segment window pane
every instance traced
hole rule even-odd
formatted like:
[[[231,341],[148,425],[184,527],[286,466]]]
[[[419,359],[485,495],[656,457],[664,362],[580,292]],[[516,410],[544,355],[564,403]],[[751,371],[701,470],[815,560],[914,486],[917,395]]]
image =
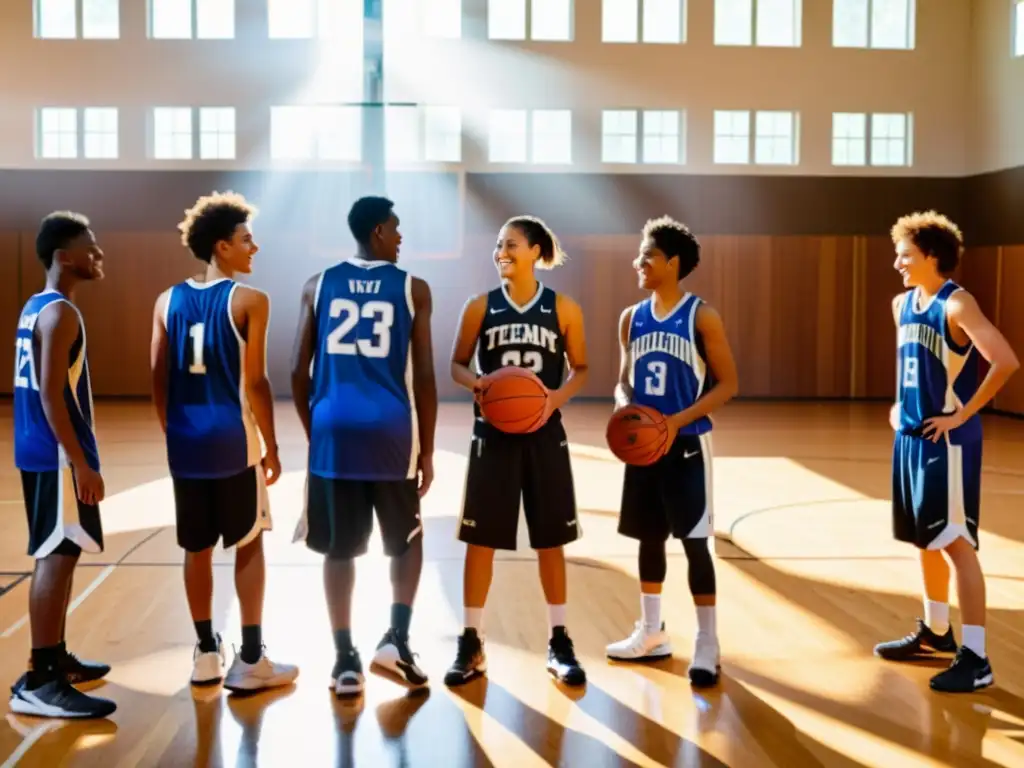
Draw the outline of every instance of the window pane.
[[[197,0],[197,37],[208,39],[232,39],[235,35],[235,0]]]
[[[748,164],[750,157],[750,113],[746,111],[716,111],[714,118],[715,137],[714,142],[714,162],[722,164]]]
[[[572,41],[572,0],[531,0],[531,38],[535,40],[560,41]]]
[[[527,156],[527,114],[525,110],[492,110],[489,117],[489,127],[488,154],[490,162],[507,163],[519,163],[526,162]]]
[[[462,125],[460,109],[456,107],[427,106],[424,114],[425,128],[425,160],[432,162],[445,162],[456,163],[461,161]]]
[[[868,47],[868,0],[833,0],[833,47]]]
[[[488,0],[488,38],[495,40],[524,40],[526,36],[526,0]]]
[[[78,157],[78,148],[77,110],[73,108],[42,108],[39,113],[39,156],[48,159],[71,159]]]
[[[714,41],[716,45],[752,45],[752,33],[753,13],[752,0],[715,0]]]
[[[801,13],[800,0],[758,0],[756,8],[757,18],[757,42],[758,46],[798,47],[801,43],[800,27],[801,21]]]
[[[571,110],[535,110],[532,115],[532,162],[540,164],[562,164],[571,163],[572,153]]]
[[[154,158],[159,159],[190,159],[192,155],[192,110],[188,108],[158,108],[153,110],[154,124]]]
[[[421,7],[421,23],[424,34],[431,37],[444,38],[460,38],[462,33],[462,0],[426,0],[424,4],[418,3]],[[389,5],[385,4],[385,14]]]
[[[116,108],[85,108],[84,113],[84,143],[85,157],[92,159],[116,159],[118,155],[118,112]]]
[[[674,164],[680,162],[680,113],[676,111],[645,111],[643,121],[644,148],[643,153],[643,163],[670,163]]]
[[[82,34],[83,38],[102,39],[119,39],[119,0],[82,0]]]
[[[871,47],[883,49],[907,49],[912,47],[911,21],[913,16],[913,0],[872,0],[871,7]]]
[[[605,110],[602,114],[602,161],[608,163],[635,163],[637,159],[637,143],[638,113],[634,110]]]
[[[281,39],[312,38],[315,31],[315,0],[268,0],[268,34],[270,38]]]
[[[414,106],[385,107],[385,157],[388,162],[403,163],[414,162],[420,160],[420,125],[418,108]]]
[[[347,106],[343,107],[330,106],[317,108],[316,113],[318,119],[316,131],[318,146],[318,156],[323,159],[358,162],[362,155],[362,112],[360,107]]]
[[[312,108],[304,106],[271,106],[271,120],[270,153],[272,159],[310,159],[313,155],[313,135],[315,115]]]
[[[634,43],[638,41],[638,27],[639,9],[638,0],[602,0],[602,41],[614,43]]]
[[[682,29],[682,0],[645,0],[643,7],[643,43],[681,43],[683,38]]]
[[[755,162],[759,164],[795,164],[795,115],[791,112],[773,112],[758,112],[756,116]]]
[[[68,39],[76,37],[76,7],[75,0],[37,0],[36,11],[36,35],[41,38]]]
[[[152,38],[169,39],[187,39],[192,37],[192,0],[151,0],[151,34]]]

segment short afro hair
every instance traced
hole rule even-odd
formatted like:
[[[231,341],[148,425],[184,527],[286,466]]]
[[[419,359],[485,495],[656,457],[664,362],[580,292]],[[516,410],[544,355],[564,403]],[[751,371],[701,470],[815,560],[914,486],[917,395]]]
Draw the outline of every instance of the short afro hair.
[[[539,268],[552,269],[565,263],[567,257],[558,239],[544,221],[537,217],[528,215],[520,215],[510,219],[506,222],[505,227],[513,226],[521,232],[531,247],[536,246],[540,247]]]
[[[348,225],[353,236],[358,244],[365,247],[369,247],[371,236],[376,227],[386,223],[392,214],[394,202],[386,198],[377,196],[367,196],[354,201],[348,215]]]
[[[185,219],[178,225],[182,244],[188,248],[197,259],[207,263],[212,261],[216,244],[221,241],[230,241],[239,225],[249,223],[258,213],[258,209],[250,203],[240,194],[229,191],[221,193],[215,191],[210,195],[200,197],[191,209],[185,210]]]
[[[686,225],[668,216],[663,216],[659,218],[648,220],[642,230],[643,239],[651,242],[669,259],[676,257],[678,265],[678,280],[682,280],[691,274],[700,262],[700,244]]]
[[[55,251],[68,247],[71,241],[88,232],[90,228],[90,223],[87,217],[79,213],[68,211],[58,211],[49,214],[41,220],[36,240],[36,252],[46,271],[51,268]]]
[[[897,244],[903,240],[908,240],[926,256],[937,259],[939,273],[945,276],[952,274],[958,268],[963,250],[963,236],[958,226],[945,216],[932,210],[924,212],[917,212],[901,217],[891,229],[892,243]]]

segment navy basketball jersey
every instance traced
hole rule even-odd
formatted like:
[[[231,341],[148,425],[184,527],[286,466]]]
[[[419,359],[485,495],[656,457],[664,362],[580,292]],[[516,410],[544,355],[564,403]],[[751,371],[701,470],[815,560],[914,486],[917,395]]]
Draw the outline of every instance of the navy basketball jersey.
[[[693,405],[710,387],[710,374],[703,352],[703,345],[695,326],[695,317],[702,300],[687,292],[663,319],[655,315],[653,297],[638,303],[633,309],[628,338],[632,367],[630,375],[634,393],[633,403],[650,407],[666,415],[677,413]],[[700,435],[712,430],[711,420],[706,416],[685,426],[679,431],[683,434]]]
[[[40,393],[41,363],[39,359],[40,345],[35,342],[34,330],[41,312],[54,303],[63,301],[73,308],[78,317],[79,331],[70,349],[64,399],[71,423],[88,465],[96,472],[100,469],[98,450],[94,432],[92,391],[88,364],[84,321],[77,307],[58,291],[48,290],[30,297],[22,311],[17,328],[14,390],[15,464],[21,470],[31,472],[53,471],[69,466],[69,461],[45,416]]]
[[[167,382],[167,453],[171,476],[186,478],[220,478],[234,476],[259,463],[261,456],[259,433],[247,399],[244,369],[245,343],[235,324],[231,311],[231,301],[238,284],[227,277],[203,283],[190,279],[172,288],[165,307],[165,325],[168,337]]]
[[[328,478],[375,481],[391,481],[415,478],[419,453],[418,430],[412,386],[412,355],[411,340],[414,312],[411,275],[388,261],[365,261],[353,258],[325,270],[319,278],[314,304],[315,342],[312,366],[310,472]]]
[[[946,316],[946,305],[949,297],[961,287],[952,281],[947,281],[934,297],[923,307],[919,289],[905,292],[899,316],[897,363],[897,400],[900,412],[900,432],[920,436],[925,419],[953,412],[971,398],[979,386],[978,354],[971,343],[960,345],[953,340]],[[976,414],[958,428],[948,433],[950,444],[963,444],[981,439],[981,418]]]
[[[532,370],[550,391],[561,386],[566,367],[565,341],[560,328],[556,303],[558,293],[538,282],[535,296],[524,306],[517,305],[509,296],[504,285],[488,292],[486,312],[480,329],[476,358],[477,371],[483,376],[506,366],[519,366]],[[561,417],[557,410],[548,421],[555,421]]]

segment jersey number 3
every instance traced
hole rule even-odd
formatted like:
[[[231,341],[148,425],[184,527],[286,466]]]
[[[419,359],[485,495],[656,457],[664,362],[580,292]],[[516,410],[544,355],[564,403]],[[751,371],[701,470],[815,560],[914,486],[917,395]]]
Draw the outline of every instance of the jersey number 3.
[[[340,323],[327,337],[327,354],[353,355],[358,354],[372,358],[384,358],[389,355],[391,343],[391,329],[394,322],[394,306],[390,302],[380,301],[369,301],[361,306],[353,300],[344,298],[337,298],[331,301],[329,312],[331,318],[342,318]],[[342,341],[357,325],[361,317],[374,320],[371,332],[371,338],[358,338],[353,342]]]
[[[653,396],[665,396],[666,389],[667,364],[663,361],[650,361],[647,366],[648,371],[651,375],[645,376],[645,394]]]

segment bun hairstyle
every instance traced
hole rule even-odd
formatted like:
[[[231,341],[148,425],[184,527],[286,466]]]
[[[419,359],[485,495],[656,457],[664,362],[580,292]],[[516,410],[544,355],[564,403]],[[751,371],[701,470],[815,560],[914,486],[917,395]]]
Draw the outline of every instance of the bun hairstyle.
[[[531,247],[536,246],[540,247],[540,256],[537,264],[538,268],[552,269],[561,265],[566,261],[567,257],[560,244],[558,239],[542,219],[528,215],[521,215],[511,218],[506,222],[505,227],[514,226],[522,233]]]

